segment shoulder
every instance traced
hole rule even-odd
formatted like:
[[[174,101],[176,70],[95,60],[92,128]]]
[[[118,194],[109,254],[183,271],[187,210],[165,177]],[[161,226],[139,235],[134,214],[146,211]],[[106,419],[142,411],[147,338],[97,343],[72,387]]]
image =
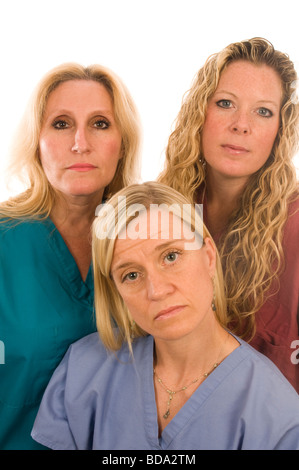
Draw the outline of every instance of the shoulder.
[[[110,374],[112,370],[116,377],[119,370],[123,364],[131,364],[133,361],[138,363],[144,359],[147,350],[151,349],[151,337],[139,338],[133,342],[133,357],[128,346],[125,342],[120,349],[116,351],[107,350],[101,341],[99,333],[95,332],[82,338],[70,346],[67,355],[67,362],[66,366],[68,370],[68,375],[76,377],[80,374],[81,379],[80,382],[82,383],[92,377],[102,376],[102,374]]]
[[[279,399],[279,396],[285,404],[287,396],[295,404],[299,412],[299,406],[298,395],[293,387],[274,363],[267,357],[239,338],[240,347],[235,350],[237,359],[235,372],[236,370],[239,381],[242,374],[244,382],[248,381],[248,385],[252,392],[257,397],[261,395],[275,397]]]
[[[41,220],[28,218],[19,218],[13,219],[15,218],[0,217],[0,233],[4,233],[8,232],[12,230],[15,232],[20,232],[33,229],[34,228],[48,223],[48,219]]]
[[[296,249],[298,244],[299,230],[299,195],[297,198],[289,203],[288,212],[288,217],[285,224],[284,229],[284,244],[289,247]]]
[[[109,356],[109,352],[105,348],[103,344],[100,339],[98,332],[95,332],[85,336],[72,344],[69,348],[67,356],[68,367],[72,367],[75,363],[78,367],[79,366],[84,368],[86,364],[92,365],[94,363],[98,363],[101,358],[106,358],[104,357]]]
[[[299,218],[299,194],[297,194],[294,199],[293,199],[289,202],[288,211],[288,216],[290,220],[295,219],[297,222],[298,224]]]
[[[55,230],[55,226],[49,218],[41,219],[40,220],[31,218],[21,219],[4,218],[0,218],[0,237],[8,243],[11,241],[12,243],[19,242],[24,242],[28,243],[30,240],[34,239],[36,243],[36,238],[45,239],[47,234],[51,234]]]

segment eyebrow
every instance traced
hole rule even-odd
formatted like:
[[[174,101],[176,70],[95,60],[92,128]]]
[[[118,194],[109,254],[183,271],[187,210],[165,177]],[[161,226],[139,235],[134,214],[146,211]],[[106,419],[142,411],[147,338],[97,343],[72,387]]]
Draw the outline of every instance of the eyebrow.
[[[58,109],[60,108],[57,109],[49,112],[45,112],[44,117],[44,119],[50,119],[54,117],[67,116],[71,116],[75,113],[72,111],[65,108]],[[103,117],[107,116],[113,119],[114,113],[110,111],[112,110],[100,109],[96,109],[87,114],[91,117],[94,117],[99,116]]]
[[[217,90],[214,94],[214,96],[218,94],[223,94],[230,95],[237,99],[238,99],[238,96],[235,94],[231,92],[224,90]],[[258,100],[257,103],[264,103],[264,104],[268,103],[274,105],[275,107],[279,107],[275,101],[267,99],[261,99],[263,100]]]
[[[179,241],[186,242],[186,240],[180,239],[173,239],[161,244],[160,244],[154,248],[154,249],[155,252],[160,251],[164,251],[162,250],[168,247],[174,243]],[[112,270],[115,272],[121,269],[124,269],[128,267],[133,265],[137,267],[141,267],[139,264],[131,261],[127,261],[129,262],[125,262],[117,266]]]

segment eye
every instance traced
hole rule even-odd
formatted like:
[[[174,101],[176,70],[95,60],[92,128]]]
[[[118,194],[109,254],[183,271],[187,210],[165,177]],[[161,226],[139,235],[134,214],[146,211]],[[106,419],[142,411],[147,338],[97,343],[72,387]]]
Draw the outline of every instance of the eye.
[[[216,105],[217,104],[218,107],[219,105],[219,107],[227,109],[231,107],[232,105],[231,101],[226,99],[222,99],[222,100],[217,101]]]
[[[107,129],[110,127],[110,123],[107,120],[101,119],[97,120],[96,120],[93,125],[95,125],[93,126],[99,129]]]
[[[60,130],[68,128],[69,126],[67,122],[67,121],[60,119],[59,120],[55,120],[52,125],[54,128]]]
[[[273,115],[272,111],[266,108],[262,107],[258,109],[258,114],[263,117],[268,117],[266,118],[273,116]]]
[[[164,260],[166,264],[171,264],[175,262],[178,258],[181,253],[178,251],[170,251],[164,256]]]
[[[136,281],[138,278],[138,273],[136,272],[130,272],[128,273],[122,277],[121,281],[122,283],[126,281],[133,282],[131,281]]]

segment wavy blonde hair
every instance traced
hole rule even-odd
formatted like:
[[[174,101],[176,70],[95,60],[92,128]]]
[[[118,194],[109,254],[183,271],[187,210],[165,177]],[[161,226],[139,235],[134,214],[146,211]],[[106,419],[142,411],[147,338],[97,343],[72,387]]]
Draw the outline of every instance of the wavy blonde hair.
[[[141,205],[147,210],[153,204],[171,206],[171,211],[181,219],[191,225],[191,229],[196,232],[202,240],[208,237],[212,240],[207,228],[203,224],[203,233],[198,233],[200,229],[195,217],[195,206],[189,202],[187,198],[168,186],[155,182],[148,182],[141,184],[133,184],[116,193],[103,207],[98,213],[98,217],[94,220],[92,228],[92,254],[94,275],[95,297],[95,308],[98,332],[107,349],[115,351],[120,348],[123,342],[127,342],[131,350],[132,336],[132,321],[130,313],[116,287],[110,273],[116,238],[139,213],[131,215],[128,208],[136,204]],[[216,315],[218,321],[224,328],[227,324],[227,312],[221,264],[214,242],[216,253],[216,266],[214,280]],[[134,338],[147,335],[136,323],[133,328]],[[182,208],[188,203],[192,211],[188,214]],[[103,233],[103,223],[105,236],[99,235]],[[109,205],[109,210],[107,216],[107,205]],[[118,326],[116,335],[115,326]]]
[[[33,93],[14,139],[11,152],[12,156],[8,173],[11,178],[15,176],[28,186],[28,190],[0,204],[0,216],[15,218],[43,218],[49,215],[55,202],[55,191],[48,181],[43,170],[39,156],[39,139],[45,110],[49,96],[61,83],[72,80],[90,80],[98,82],[105,87],[112,99],[116,122],[120,130],[122,138],[121,152],[122,157],[119,161],[114,177],[104,192],[104,198],[109,197],[123,187],[139,180],[140,166],[140,127],[139,116],[132,98],[124,83],[110,70],[100,65],[93,65],[86,67],[76,63],[65,63],[49,71],[38,84]]]
[[[265,64],[277,72],[281,80],[283,95],[280,116],[280,126],[271,153],[263,167],[251,177],[241,197],[238,209],[231,216],[228,228],[218,247],[223,266],[229,314],[232,320],[232,329],[239,335],[249,340],[255,333],[255,314],[265,301],[266,293],[274,281],[278,282],[279,271],[283,266],[284,260],[282,246],[283,229],[289,214],[289,203],[298,197],[298,184],[295,167],[292,160],[298,149],[298,122],[299,116],[298,101],[295,95],[297,76],[294,66],[287,55],[274,49],[270,42],[262,38],[255,38],[231,44],[220,52],[209,57],[195,77],[191,88],[184,98],[176,122],[175,128],[170,136],[167,147],[165,167],[158,179],[186,195],[192,201],[198,197],[198,191],[205,186],[205,174],[204,157],[202,153],[201,134],[205,120],[207,106],[217,87],[221,74],[231,62],[245,60],[257,65]],[[280,288],[277,282],[276,289]]]

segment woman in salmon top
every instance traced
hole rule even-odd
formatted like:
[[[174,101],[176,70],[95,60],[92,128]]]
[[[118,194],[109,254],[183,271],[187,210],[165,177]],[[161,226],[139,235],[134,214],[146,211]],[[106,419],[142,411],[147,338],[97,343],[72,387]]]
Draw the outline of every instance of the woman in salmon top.
[[[229,314],[232,320],[231,328],[253,346],[273,360],[299,393],[299,336],[298,332],[299,284],[299,204],[296,172],[292,159],[298,149],[298,102],[295,89],[297,77],[293,64],[287,55],[274,49],[271,43],[260,37],[229,45],[219,53],[211,56],[197,73],[191,88],[185,97],[167,147],[165,168],[159,180],[183,193],[192,201],[204,203],[204,220],[219,249],[224,272]]]

